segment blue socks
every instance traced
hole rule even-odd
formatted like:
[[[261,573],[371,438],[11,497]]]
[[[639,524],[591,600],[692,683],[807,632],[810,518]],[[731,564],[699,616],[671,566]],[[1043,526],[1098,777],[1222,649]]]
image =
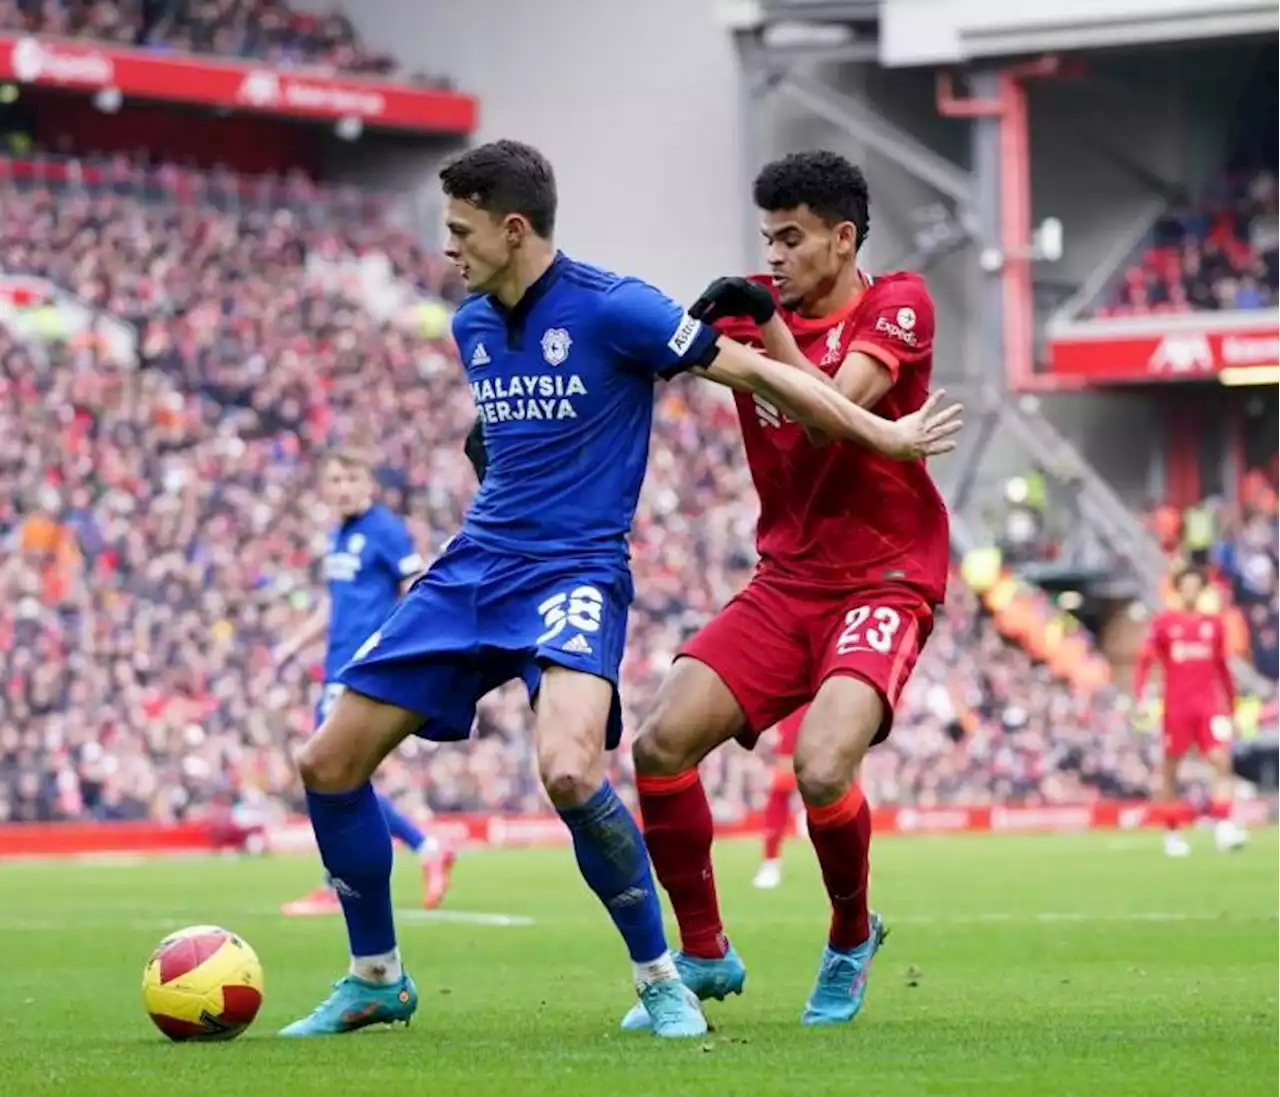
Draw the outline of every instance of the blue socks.
[[[396,945],[390,884],[393,858],[391,836],[377,797],[370,782],[352,791],[335,794],[306,791],[308,809],[323,863],[343,908],[352,957],[378,956],[394,952]]]
[[[415,825],[411,819],[401,811],[383,794],[376,793],[378,803],[392,838],[399,841],[415,853],[420,851],[426,842],[426,837],[423,831]]]
[[[648,854],[638,826],[607,780],[584,805],[558,810],[571,833],[575,852],[583,878],[604,904],[627,945],[632,960],[637,963],[649,963],[663,956],[667,949],[660,904],[654,884]]]

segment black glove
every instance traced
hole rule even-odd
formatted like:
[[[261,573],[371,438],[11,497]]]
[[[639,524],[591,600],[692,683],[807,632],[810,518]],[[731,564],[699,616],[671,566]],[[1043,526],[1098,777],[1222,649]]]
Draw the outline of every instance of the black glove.
[[[488,461],[481,420],[477,419],[466,438],[464,446],[464,452],[476,473],[479,482],[483,482],[487,468]]]
[[[775,301],[767,288],[746,278],[730,277],[714,280],[690,309],[690,315],[705,323],[714,323],[722,318],[744,316],[750,318],[763,327],[776,313]]]

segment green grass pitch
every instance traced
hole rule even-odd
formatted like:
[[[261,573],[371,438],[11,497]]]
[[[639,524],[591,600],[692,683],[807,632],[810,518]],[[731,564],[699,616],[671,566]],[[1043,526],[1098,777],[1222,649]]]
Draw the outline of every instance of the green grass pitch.
[[[629,965],[603,913],[580,884],[568,850],[478,852],[461,860],[442,920],[410,915],[401,924],[402,951],[423,995],[413,1027],[318,1041],[277,1041],[274,1030],[311,1008],[346,964],[339,919],[284,920],[277,905],[315,883],[316,865],[308,858],[161,860],[141,864],[19,863],[0,867],[0,1093],[65,1097],[454,1097],[711,1097],[1000,1095],[1249,1097],[1277,1092],[1277,837],[1270,830],[1236,855],[1218,855],[1202,833],[1185,862],[1165,859],[1156,833],[880,839],[874,847],[873,900],[892,932],[873,969],[867,1006],[856,1024],[832,1030],[802,1030],[797,1020],[815,969],[825,926],[824,900],[810,848],[799,840],[788,847],[784,887],[769,894],[750,889],[757,844],[724,843],[716,855],[728,928],[750,971],[745,996],[708,1008],[715,1032],[702,1041],[665,1043],[616,1031],[630,1000]],[[209,921],[236,930],[257,948],[266,971],[266,1005],[250,1033],[227,1045],[170,1045],[140,1009],[139,974],[152,946],[169,929]],[[415,869],[402,858],[396,884],[403,906],[418,896]],[[484,913],[511,915],[515,925],[446,919]]]

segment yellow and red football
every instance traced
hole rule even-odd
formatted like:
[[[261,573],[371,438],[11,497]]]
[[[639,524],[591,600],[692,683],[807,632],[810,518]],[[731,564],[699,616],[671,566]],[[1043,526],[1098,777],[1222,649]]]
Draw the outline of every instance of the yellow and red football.
[[[204,925],[186,928],[163,938],[144,969],[142,992],[145,1008],[156,1026],[172,1040],[229,1040],[244,1031],[256,1017],[263,999],[263,971],[256,953],[242,938],[220,927]]]

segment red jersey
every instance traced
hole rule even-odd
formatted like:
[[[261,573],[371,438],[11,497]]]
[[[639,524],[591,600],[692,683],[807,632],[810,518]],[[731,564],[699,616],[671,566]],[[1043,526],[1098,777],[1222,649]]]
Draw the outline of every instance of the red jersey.
[[[813,445],[802,429],[761,397],[735,392],[748,461],[761,506],[757,537],[761,573],[812,587],[855,589],[884,583],[909,585],[935,604],[943,600],[949,560],[949,531],[946,507],[923,462],[897,462],[849,441]],[[816,320],[778,309],[804,356],[833,378],[850,352],[861,351],[882,364],[891,374],[893,385],[871,411],[892,420],[921,408],[929,392],[935,320],[933,304],[924,280],[916,273],[894,273],[878,277],[843,310]],[[735,318],[720,324],[726,336],[760,347],[760,333],[753,321]],[[766,286],[777,296],[767,275],[751,279]]]
[[[1234,707],[1234,684],[1229,668],[1224,624],[1220,616],[1185,610],[1168,610],[1158,614],[1153,620],[1135,667],[1134,692],[1139,696],[1144,692],[1152,664],[1158,662],[1163,672],[1164,707],[1166,714],[1192,712],[1204,715],[1232,714]]]

